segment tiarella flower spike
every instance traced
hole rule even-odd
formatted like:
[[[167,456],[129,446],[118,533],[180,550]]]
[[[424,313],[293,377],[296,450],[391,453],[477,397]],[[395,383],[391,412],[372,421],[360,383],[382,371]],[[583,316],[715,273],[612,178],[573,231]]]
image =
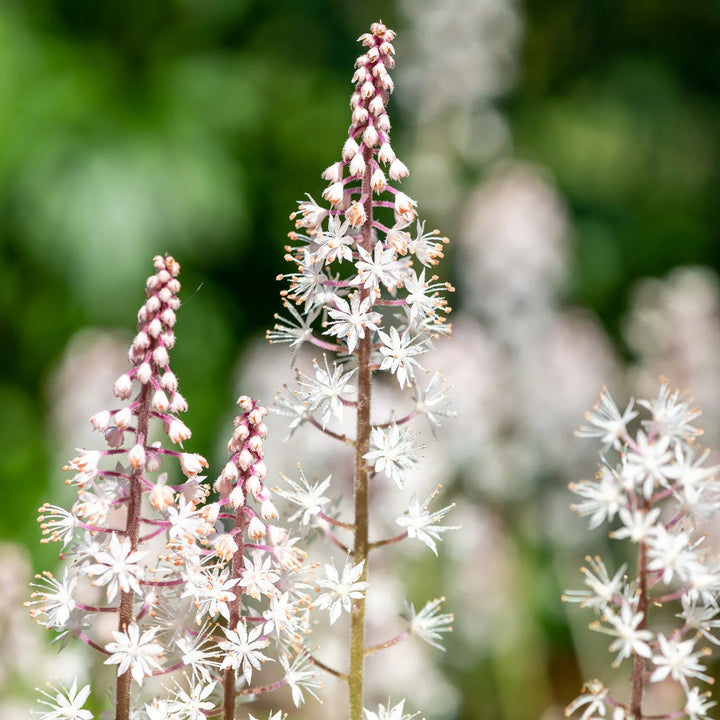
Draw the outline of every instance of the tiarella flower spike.
[[[629,402],[622,414],[605,389],[578,435],[598,438],[603,444],[599,469],[593,480],[584,480],[569,486],[581,499],[571,508],[588,519],[591,528],[606,524],[611,527],[610,538],[629,542],[635,561],[610,572],[600,557],[587,558],[587,566],[581,568],[586,589],[566,592],[564,599],[592,609],[597,617],[590,628],[613,637],[609,650],[615,654],[614,667],[628,660],[632,663],[629,700],[614,698],[606,685],[597,679],[587,682],[584,693],[567,706],[568,717],[581,710],[581,720],[597,717],[643,720],[643,698],[656,682],[675,681],[685,701],[681,705],[653,718],[703,720],[713,704],[699,684],[713,682],[706,671],[706,659],[710,651],[705,642],[720,644],[715,632],[719,624],[720,565],[706,542],[702,524],[720,508],[720,496],[716,476],[719,467],[707,465],[708,452],[701,452],[695,442],[701,431],[693,424],[700,413],[687,398],[663,383],[656,398]],[[633,430],[629,424],[641,416]]]
[[[392,149],[387,105],[394,86],[390,73],[394,65],[394,32],[378,21],[359,39],[365,49],[356,62],[351,101],[351,123],[338,160],[321,174],[328,184],[322,194],[326,207],[309,196],[298,204],[286,257],[295,267],[285,277],[290,286],[282,292],[286,313],[268,334],[269,341],[290,343],[294,358],[303,344],[321,349],[323,357],[313,361],[313,373],[298,373],[298,389],[285,391],[277,400],[278,411],[290,417],[290,433],[307,424],[354,449],[354,518],[334,517],[327,492],[337,479],[310,484],[304,475],[281,494],[300,508],[294,516],[306,527],[317,526],[345,556],[325,565],[315,584],[319,593],[312,605],[329,611],[331,624],[347,611],[352,616],[348,671],[334,670],[313,655],[313,660],[349,683],[351,720],[362,720],[364,658],[377,650],[365,648],[365,593],[373,588],[368,578],[369,549],[392,545],[409,537],[419,539],[434,552],[443,532],[452,527],[435,525],[450,508],[430,513],[412,493],[407,499],[407,513],[397,521],[405,530],[396,536],[378,540],[369,538],[369,487],[388,481],[402,490],[413,480],[422,449],[409,423],[424,414],[433,426],[452,413],[443,410],[447,391],[438,372],[428,381],[420,356],[432,349],[433,339],[451,333],[445,317],[450,310],[444,295],[453,288],[427,271],[442,258],[445,239],[436,231],[428,233],[417,219],[417,202],[396,186],[410,172]],[[382,422],[371,423],[370,416],[375,375],[389,372],[400,389],[411,389],[416,406],[403,414],[394,412]],[[437,645],[439,634],[450,628],[450,615],[436,614],[432,631],[417,633]],[[413,632],[412,626],[382,647],[389,647]],[[346,546],[342,535],[350,531],[353,541]],[[351,416],[355,427],[345,427]],[[402,714],[399,704],[391,712]]]
[[[195,507],[207,495],[200,474],[208,464],[202,456],[171,447],[191,437],[190,431],[176,414],[188,408],[169,365],[169,352],[175,344],[174,328],[179,301],[178,263],[170,256],[154,258],[155,272],[146,283],[146,301],[138,313],[137,333],[128,354],[133,367],[114,382],[114,395],[127,405],[97,413],[91,419],[92,428],[105,435],[107,450],[83,450],[64,469],[73,473],[67,482],[77,488],[77,499],[69,513],[48,504],[41,506],[39,519],[46,540],[62,542],[70,562],[60,582],[47,573],[38,577],[30,603],[31,614],[41,623],[64,636],[76,636],[106,656],[105,663],[117,667],[115,718],[119,720],[130,718],[132,687],[142,688],[146,676],[167,673],[184,665],[183,645],[194,641],[198,635],[194,619],[188,619],[187,604],[182,595],[185,576],[193,574],[203,558],[202,547],[213,527]],[[110,612],[118,617],[112,642],[103,642],[97,634],[96,619]],[[170,442],[165,444],[150,441],[153,424],[163,429]],[[65,701],[75,703],[88,696],[88,690],[72,691]],[[161,618],[172,618],[172,624],[164,624]],[[55,717],[51,711],[41,717]]]

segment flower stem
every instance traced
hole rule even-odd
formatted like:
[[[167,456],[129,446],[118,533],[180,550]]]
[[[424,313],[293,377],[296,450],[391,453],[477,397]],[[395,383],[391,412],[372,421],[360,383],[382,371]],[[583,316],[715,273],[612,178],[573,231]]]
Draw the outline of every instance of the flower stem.
[[[647,567],[647,544],[642,540],[639,544],[639,558],[638,569],[639,591],[637,611],[643,614],[637,630],[644,630],[647,626],[648,598]],[[631,715],[636,720],[642,720],[642,700],[644,685],[645,658],[635,652],[633,663],[631,707]]]
[[[126,522],[126,537],[130,538],[132,552],[137,550],[141,518],[142,492],[142,478],[144,469],[138,468],[133,470],[129,478],[129,499]],[[150,415],[151,385],[145,382],[140,393],[137,421],[136,444],[146,447]],[[116,709],[115,720],[130,720],[130,694],[132,677],[130,668],[117,677],[116,688]],[[134,608],[135,592],[131,590],[121,592],[119,611],[118,630],[123,633],[134,619]]]
[[[364,456],[369,451],[370,431],[371,381],[372,371],[370,366],[371,336],[367,331],[357,348],[358,366],[357,420],[355,450],[354,496],[355,508],[353,560],[355,564],[363,562],[363,572],[360,581],[366,581],[368,572],[369,536],[368,530],[369,518],[369,469]],[[364,694],[365,624],[365,595],[359,599],[354,600],[352,609],[349,686],[350,720],[363,720]],[[366,167],[362,182],[362,195],[366,217],[362,230],[362,246],[369,250],[371,246],[372,213],[371,164],[372,150],[364,145],[363,150]],[[361,287],[361,301],[367,296],[368,290]]]

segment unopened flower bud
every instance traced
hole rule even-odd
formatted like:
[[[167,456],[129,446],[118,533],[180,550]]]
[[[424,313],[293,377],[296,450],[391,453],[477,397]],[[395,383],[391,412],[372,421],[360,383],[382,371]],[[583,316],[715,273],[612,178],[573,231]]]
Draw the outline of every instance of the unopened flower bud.
[[[151,365],[147,362],[143,362],[137,369],[136,374],[137,379],[143,384],[147,384],[150,380],[152,376],[152,369]]]
[[[165,368],[169,362],[169,356],[167,351],[164,345],[158,345],[153,352],[153,360],[156,365],[161,368]]]
[[[352,138],[348,138],[345,142],[342,151],[342,158],[345,162],[349,162],[357,155],[359,151],[359,147],[356,141]]]
[[[160,302],[159,298],[155,295],[153,295],[146,301],[145,305],[148,315],[152,315],[158,312],[160,308]]]
[[[363,141],[366,146],[370,148],[374,147],[378,142],[378,135],[376,130],[374,126],[368,125],[363,133]]]
[[[346,212],[345,216],[349,223],[354,228],[361,227],[365,222],[367,218],[364,207],[361,203],[354,201]]]
[[[111,418],[111,413],[106,410],[97,413],[90,418],[90,422],[94,430],[101,432],[104,432],[108,428]]]
[[[250,538],[254,540],[260,540],[264,535],[266,531],[266,527],[264,523],[257,517],[253,517],[250,521],[247,531]]]
[[[217,537],[214,543],[214,551],[216,555],[226,562],[230,560],[238,549],[238,546],[230,534],[224,534]]]
[[[384,172],[378,167],[374,172],[371,177],[371,186],[374,192],[378,194],[382,193],[385,189],[387,185],[387,181]]]
[[[174,498],[175,494],[172,488],[158,481],[153,487],[150,493],[150,500],[152,507],[159,511],[168,508],[174,504]]]
[[[158,337],[162,331],[162,324],[158,317],[153,319],[148,326],[147,331],[150,336],[154,338]]]
[[[334,206],[338,205],[342,201],[344,193],[344,188],[342,182],[336,182],[327,187],[323,192],[323,197]]]
[[[169,409],[173,413],[184,412],[188,410],[188,405],[186,400],[183,395],[178,392],[174,392],[171,396]]]
[[[202,471],[202,469],[208,467],[207,461],[203,456],[196,453],[181,453],[180,458],[181,467],[184,474],[189,477],[193,477]]]
[[[132,411],[129,407],[125,407],[115,413],[114,417],[114,421],[118,428],[123,429],[127,429],[131,424],[133,417]]]
[[[108,447],[115,449],[120,448],[124,443],[124,434],[123,430],[117,427],[110,427],[105,433],[104,437]]]
[[[237,509],[245,504],[245,497],[241,486],[237,485],[231,491],[228,497],[229,502],[234,509]]]
[[[132,388],[132,381],[126,372],[116,380],[113,386],[113,394],[118,398],[122,400],[128,399],[130,397]]]
[[[137,444],[128,452],[128,460],[132,468],[136,470],[145,469],[146,455],[144,446],[141,444]]]
[[[343,163],[339,161],[325,169],[321,175],[322,179],[332,183],[340,181],[342,179],[343,169]]]
[[[254,475],[260,479],[264,479],[267,474],[267,469],[264,461],[260,460],[260,461],[255,463],[252,470]]]
[[[151,404],[153,409],[160,412],[165,412],[169,406],[169,402],[167,396],[163,390],[158,390],[154,393]]]
[[[255,458],[251,452],[245,448],[238,454],[236,462],[239,467],[244,471],[248,469],[255,461]]]
[[[176,392],[178,387],[178,383],[177,379],[175,375],[172,371],[168,370],[163,374],[161,380],[161,384],[162,388],[168,392]]]
[[[391,163],[397,158],[389,142],[384,142],[381,146],[378,155],[378,160],[384,164]]]
[[[260,511],[261,517],[265,520],[270,520],[277,519],[279,516],[278,512],[271,500],[267,499],[262,502]]]
[[[176,322],[176,316],[174,311],[170,308],[167,308],[161,313],[160,318],[163,323],[169,327],[173,327]]]
[[[181,443],[191,437],[191,432],[187,426],[183,422],[176,418],[173,418],[167,425],[167,429],[166,431],[168,436],[173,443]]]
[[[263,450],[263,443],[261,438],[254,434],[248,441],[247,445],[249,450],[253,452],[255,455],[260,456]]]
[[[370,102],[368,106],[369,111],[376,117],[381,114],[385,110],[382,97],[380,95],[376,95]]]
[[[409,171],[406,165],[400,160],[396,158],[391,164],[388,173],[392,180],[401,180],[409,175]]]
[[[365,161],[361,153],[357,153],[350,162],[349,171],[350,176],[360,176],[364,173],[366,165]]]

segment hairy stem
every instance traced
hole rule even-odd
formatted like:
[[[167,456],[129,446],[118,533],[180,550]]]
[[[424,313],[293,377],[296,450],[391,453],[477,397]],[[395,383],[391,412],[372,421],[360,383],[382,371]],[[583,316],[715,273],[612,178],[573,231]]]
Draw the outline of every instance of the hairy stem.
[[[241,506],[236,509],[234,535],[238,548],[233,555],[231,567],[231,579],[241,578],[243,567],[244,541],[244,532],[249,521],[245,508]],[[236,688],[235,668],[227,667],[223,675],[223,720],[235,720],[235,709],[237,693]],[[240,608],[242,593],[242,588],[237,585],[233,589],[235,597],[228,605],[229,613],[228,628],[235,631],[240,620]]]
[[[638,577],[639,581],[638,612],[642,614],[642,619],[638,627],[639,631],[647,627],[648,598],[647,563],[647,544],[641,540],[639,547]],[[642,701],[644,685],[643,677],[645,669],[645,659],[636,652],[633,662],[632,681],[631,714],[635,720],[642,720]]]
[[[129,501],[127,506],[126,529],[126,536],[131,540],[131,548],[133,552],[137,550],[141,518],[143,468],[133,469],[129,479]],[[147,446],[148,429],[150,416],[151,388],[150,383],[146,383],[142,387],[139,399],[139,409],[137,419],[136,444]],[[132,677],[130,668],[116,679],[116,720],[130,720],[130,694]],[[118,630],[123,633],[134,619],[134,606],[135,594],[131,588],[128,592],[121,592],[119,609]]]
[[[354,483],[355,525],[353,556],[354,564],[364,562],[361,581],[366,581],[368,571],[367,562],[369,551],[368,517],[370,472],[364,456],[369,450],[370,431],[371,381],[372,371],[370,366],[371,344],[372,339],[368,331],[357,348],[358,368],[358,388]],[[349,688],[350,720],[363,720],[364,694],[365,624],[365,596],[353,602],[351,621],[351,634]],[[373,207],[372,202],[372,191],[370,182],[372,149],[362,146],[366,167],[362,182],[362,197],[367,218],[362,229],[362,246],[369,251],[372,244],[371,232]],[[361,301],[367,296],[368,290],[361,288]]]

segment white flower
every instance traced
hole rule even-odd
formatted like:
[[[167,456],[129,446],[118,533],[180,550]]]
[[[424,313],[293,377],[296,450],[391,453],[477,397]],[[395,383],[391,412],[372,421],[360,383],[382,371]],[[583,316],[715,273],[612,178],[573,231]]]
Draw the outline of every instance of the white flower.
[[[39,716],[39,720],[90,720],[95,716],[88,710],[82,709],[90,693],[91,685],[85,685],[78,692],[77,687],[77,679],[74,679],[70,689],[64,688],[60,690],[49,685],[50,692],[40,691],[46,699],[38,699],[39,703],[47,706],[50,710],[44,711],[40,714],[32,713]],[[54,697],[51,692],[55,693]]]
[[[319,595],[313,605],[322,609],[329,608],[330,614],[330,623],[333,624],[339,617],[342,611],[351,612],[352,604],[352,599],[359,599],[363,597],[365,590],[368,586],[368,582],[359,580],[362,576],[364,567],[364,560],[354,566],[346,559],[340,579],[337,570],[333,564],[324,564],[324,577],[319,577],[317,585],[329,590]]]
[[[591,412],[586,413],[585,418],[590,426],[582,426],[576,432],[576,436],[590,438],[599,436],[606,447],[613,447],[619,451],[622,441],[627,435],[627,424],[639,414],[633,410],[634,400],[630,400],[622,415],[607,391],[604,387]]]
[[[670,532],[662,525],[657,525],[648,538],[648,570],[661,573],[662,581],[667,584],[677,575],[680,581],[685,582],[690,578],[694,569],[699,563],[697,554],[690,545],[690,534],[683,532]]]
[[[217,566],[208,570],[203,568],[196,573],[183,575],[186,588],[182,597],[192,597],[197,610],[196,621],[199,622],[205,614],[214,619],[219,613],[228,621],[230,616],[228,603],[235,599],[235,595],[231,590],[240,580],[231,578],[229,569],[220,570]]]
[[[696,640],[693,638],[683,641],[675,637],[668,639],[662,634],[657,635],[659,654],[652,657],[653,663],[658,666],[650,677],[650,682],[659,682],[669,676],[680,683],[687,693],[689,689],[687,683],[688,678],[697,678],[708,682],[712,682],[711,678],[703,672],[706,668],[698,662],[698,658],[708,655],[704,650],[693,652]]]
[[[300,484],[284,476],[287,483],[293,488],[293,492],[280,489],[276,490],[277,494],[300,508],[297,512],[289,518],[290,522],[294,521],[302,514],[301,524],[307,525],[312,517],[320,513],[325,505],[331,500],[323,495],[330,485],[331,476],[327,477],[324,481],[315,483],[311,487],[301,469],[300,474]]]
[[[162,645],[152,642],[157,631],[157,627],[151,627],[140,636],[140,627],[134,622],[127,627],[126,632],[113,631],[115,642],[108,643],[105,648],[110,654],[103,664],[118,664],[117,677],[130,670],[132,677],[139,685],[143,684],[144,677],[152,675],[153,670],[161,671],[162,667],[158,661],[163,653]]]
[[[649,659],[653,654],[647,642],[652,640],[653,634],[648,629],[637,629],[643,620],[644,616],[642,612],[637,612],[627,599],[623,598],[623,602],[620,609],[620,616],[609,608],[606,608],[604,618],[612,627],[605,627],[595,623],[592,628],[618,638],[609,645],[610,652],[619,651],[612,665],[618,666],[622,660],[633,653]]]
[[[376,713],[365,708],[364,709],[366,720],[410,720],[415,717],[418,713],[410,715],[403,713],[405,699],[404,699],[392,708],[379,704],[378,712]]]
[[[425,389],[420,388],[417,382],[414,387],[416,406],[416,411],[426,416],[430,424],[433,428],[441,426],[440,417],[457,417],[455,412],[447,409],[450,403],[449,398],[449,388],[445,385],[443,376],[436,370]]]
[[[385,249],[382,242],[378,241],[372,254],[362,247],[358,248],[359,259],[355,265],[359,275],[351,281],[351,285],[362,285],[365,289],[376,290],[382,284],[389,289],[395,288],[402,280],[403,273],[403,266],[396,259],[395,251],[391,248]]]
[[[687,694],[684,710],[687,714],[690,720],[708,720],[707,711],[717,703],[709,701],[710,692],[706,692],[701,694],[698,687],[693,687]]]
[[[405,514],[396,519],[397,524],[407,529],[408,537],[419,539],[425,544],[437,555],[437,548],[435,540],[439,540],[441,534],[450,530],[458,529],[457,526],[443,526],[436,524],[454,507],[454,503],[433,513],[429,512],[427,507],[437,493],[433,492],[420,504],[415,492],[411,496],[408,509]]]
[[[322,409],[322,426],[324,430],[333,415],[338,421],[342,422],[343,416],[343,395],[349,395],[356,392],[356,388],[349,384],[357,369],[346,372],[334,362],[332,372],[328,365],[327,357],[324,356],[324,369],[318,365],[317,361],[313,360],[315,379],[302,375],[306,379],[300,382],[302,398],[308,404],[311,411]]]
[[[570,703],[565,710],[565,716],[568,717],[585,704],[586,706],[581,716],[580,720],[591,720],[597,716],[605,717],[607,705],[605,701],[608,695],[608,690],[599,680],[594,679],[585,683],[583,689],[585,692]]]
[[[624,580],[624,574],[628,566],[624,563],[611,579],[604,563],[599,556],[592,557],[587,556],[586,560],[592,569],[592,571],[585,567],[580,568],[585,578],[585,583],[591,591],[565,591],[562,600],[568,602],[580,602],[582,607],[591,607],[598,613],[611,603],[617,602],[617,598],[622,595]]]
[[[409,380],[414,378],[414,367],[421,368],[423,367],[412,357],[426,352],[428,348],[425,342],[415,342],[416,338],[411,338],[407,328],[400,336],[397,329],[393,326],[388,334],[379,329],[378,335],[383,344],[379,349],[383,357],[379,370],[387,370],[396,375],[401,390]]]
[[[247,555],[243,559],[244,568],[238,586],[245,588],[245,593],[258,601],[262,595],[269,597],[274,596],[278,591],[276,585],[281,576],[272,568],[272,557],[266,554],[264,561],[261,553],[255,552],[251,560]]]
[[[144,551],[133,551],[130,539],[126,537],[120,539],[118,533],[113,533],[106,550],[96,553],[94,558],[96,562],[87,566],[86,571],[90,576],[98,575],[92,584],[106,586],[106,593],[108,602],[113,602],[119,591],[126,592],[132,590],[139,595],[143,592],[137,580],[143,579],[145,572],[145,568],[137,563],[148,553]]]
[[[410,631],[431,645],[441,650],[446,650],[441,643],[441,633],[452,631],[453,614],[439,613],[441,603],[445,601],[444,597],[427,602],[420,612],[416,613],[413,605],[405,600],[407,617],[410,622]]]
[[[631,542],[637,543],[646,539],[650,533],[654,532],[655,527],[655,523],[660,514],[660,508],[655,508],[647,512],[639,509],[629,510],[623,507],[619,511],[618,515],[624,526],[610,533],[610,536],[616,539],[630,538]]]
[[[372,464],[376,473],[384,472],[387,477],[395,481],[401,490],[404,486],[403,472],[416,468],[417,462],[417,449],[414,445],[406,427],[393,424],[389,429],[375,428],[371,429],[370,446],[370,451],[363,456]]]
[[[348,353],[353,353],[360,339],[364,339],[366,331],[377,331],[382,316],[378,313],[370,310],[371,302],[369,297],[361,301],[359,295],[353,295],[348,303],[346,299],[336,296],[335,301],[336,308],[328,310],[329,315],[332,319],[328,324],[325,334],[335,336],[339,339],[345,339]]]
[[[293,702],[297,708],[304,702],[304,697],[303,690],[307,690],[310,694],[318,700],[320,700],[314,690],[323,686],[323,682],[317,679],[317,674],[306,653],[301,652],[290,665],[285,655],[282,657],[280,662],[285,672],[285,677],[288,687],[291,688]]]
[[[44,627],[62,629],[66,627],[71,614],[76,608],[73,592],[77,583],[77,576],[69,576],[68,569],[64,569],[63,581],[58,581],[48,572],[36,576],[37,582],[30,585],[38,589],[31,594],[31,600],[25,603],[26,607],[31,607],[30,616],[40,622],[39,616],[45,615]],[[40,605],[36,608],[32,608],[33,605]]]
[[[194,684],[187,692],[179,684],[174,694],[174,702],[181,710],[181,717],[185,720],[206,720],[207,712],[215,708],[215,703],[211,701],[207,701],[203,702],[214,690],[216,683],[211,682],[206,684]]]
[[[262,625],[258,625],[248,633],[246,622],[239,622],[235,630],[222,628],[228,641],[221,641],[218,646],[227,653],[220,667],[221,670],[229,667],[235,670],[241,668],[247,683],[251,684],[253,668],[258,670],[262,662],[273,660],[259,651],[268,645],[268,639],[261,636],[262,630]]]
[[[670,436],[660,436],[651,440],[644,432],[638,431],[633,447],[627,451],[625,465],[623,470],[633,479],[636,486],[641,487],[645,498],[649,499],[654,492],[656,484],[665,487],[669,487],[669,477],[673,455],[669,445],[670,441]]]
[[[188,637],[179,638],[176,643],[182,654],[181,658],[183,665],[190,666],[194,680],[207,682],[211,680],[210,669],[220,665],[218,649],[206,622],[198,633]]]
[[[571,483],[570,490],[585,499],[581,502],[572,504],[570,508],[581,516],[590,515],[589,527],[593,529],[606,521],[612,521],[620,508],[628,504],[628,499],[623,489],[621,480],[616,471],[603,464],[594,480],[582,480],[577,483]]]
[[[678,390],[671,391],[667,383],[663,383],[660,388],[655,399],[638,401],[638,404],[649,410],[652,414],[652,421],[643,421],[643,425],[649,433],[654,432],[681,441],[693,438],[701,434],[701,431],[692,425],[692,421],[698,418],[701,414],[700,410],[691,406],[691,399],[686,396],[682,399]]]

